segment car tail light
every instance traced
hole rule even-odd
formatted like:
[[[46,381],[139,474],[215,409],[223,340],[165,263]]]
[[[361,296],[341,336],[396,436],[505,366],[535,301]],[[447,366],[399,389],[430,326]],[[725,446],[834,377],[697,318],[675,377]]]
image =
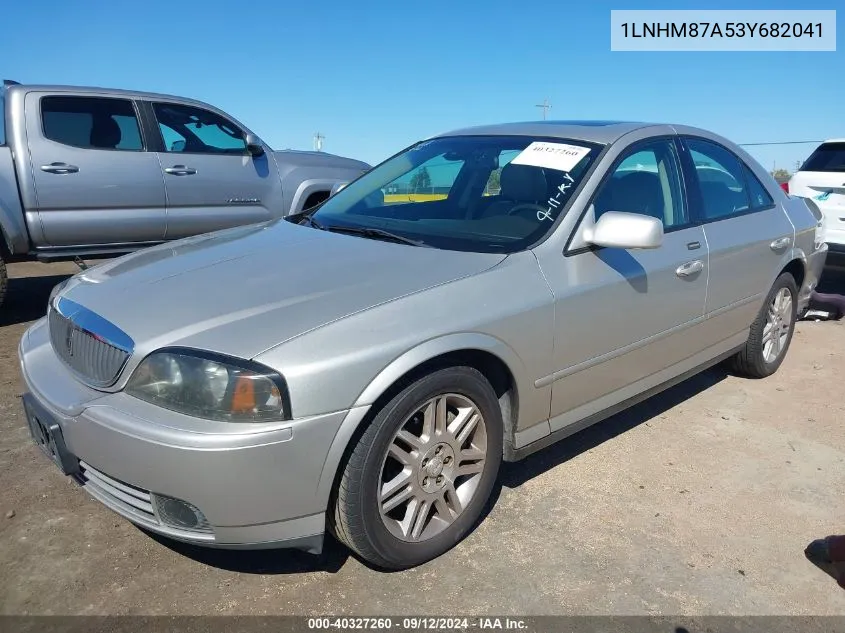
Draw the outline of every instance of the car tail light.
[[[789,183],[787,182],[783,182],[779,184],[781,188],[785,193],[789,194]]]

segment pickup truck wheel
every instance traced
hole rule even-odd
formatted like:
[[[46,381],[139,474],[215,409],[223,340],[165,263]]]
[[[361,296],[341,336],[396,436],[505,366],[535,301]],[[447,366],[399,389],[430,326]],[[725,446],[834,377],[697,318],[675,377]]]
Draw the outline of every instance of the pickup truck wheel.
[[[797,300],[798,292],[796,282],[791,274],[783,273],[775,282],[750,330],[749,338],[744,348],[731,359],[732,369],[738,374],[753,378],[762,378],[774,374],[784,360],[792,338],[797,317]]]
[[[0,306],[2,306],[4,301],[7,289],[8,283],[7,273],[5,263],[0,257]]]
[[[503,427],[501,410],[494,391],[481,372],[469,367],[451,367],[436,371],[412,383],[381,408],[353,448],[343,468],[330,510],[329,527],[336,537],[369,563],[385,569],[401,569],[425,563],[449,550],[467,534],[479,518],[492,490],[502,458]]]

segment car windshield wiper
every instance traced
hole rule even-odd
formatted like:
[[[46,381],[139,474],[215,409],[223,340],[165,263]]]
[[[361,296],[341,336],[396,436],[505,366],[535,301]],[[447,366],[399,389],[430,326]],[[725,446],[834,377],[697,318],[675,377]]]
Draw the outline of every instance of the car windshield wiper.
[[[311,214],[307,214],[309,215],[305,215],[298,220],[297,219],[297,223],[300,224],[305,220],[311,226],[319,230],[326,230],[323,225],[314,220]]]
[[[369,227],[355,227],[333,226],[321,226],[320,228],[327,231],[352,234],[373,239],[377,239],[421,247],[431,248],[431,246],[421,241],[411,239],[382,229]]]

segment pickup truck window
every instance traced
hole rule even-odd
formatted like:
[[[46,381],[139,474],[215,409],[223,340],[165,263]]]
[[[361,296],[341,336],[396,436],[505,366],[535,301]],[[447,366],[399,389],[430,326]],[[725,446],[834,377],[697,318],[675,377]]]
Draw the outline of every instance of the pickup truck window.
[[[154,103],[153,106],[166,152],[226,154],[246,154],[246,145],[244,132],[230,121],[212,112],[200,108],[168,103]]]
[[[144,150],[138,121],[134,106],[130,100],[111,98],[64,96],[49,96],[41,99],[41,112],[43,132],[46,138],[65,145],[91,149],[101,149],[135,151]]]

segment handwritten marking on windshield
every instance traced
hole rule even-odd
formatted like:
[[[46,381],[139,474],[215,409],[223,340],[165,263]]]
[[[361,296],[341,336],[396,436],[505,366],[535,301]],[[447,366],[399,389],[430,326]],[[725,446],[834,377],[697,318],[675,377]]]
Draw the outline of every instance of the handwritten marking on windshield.
[[[566,191],[573,186],[574,180],[567,171],[563,173],[564,181],[557,188],[557,193],[547,201],[548,209],[544,211],[537,211],[537,217],[539,221],[551,220],[553,219],[552,212],[559,208],[563,201],[562,196],[565,197]]]

